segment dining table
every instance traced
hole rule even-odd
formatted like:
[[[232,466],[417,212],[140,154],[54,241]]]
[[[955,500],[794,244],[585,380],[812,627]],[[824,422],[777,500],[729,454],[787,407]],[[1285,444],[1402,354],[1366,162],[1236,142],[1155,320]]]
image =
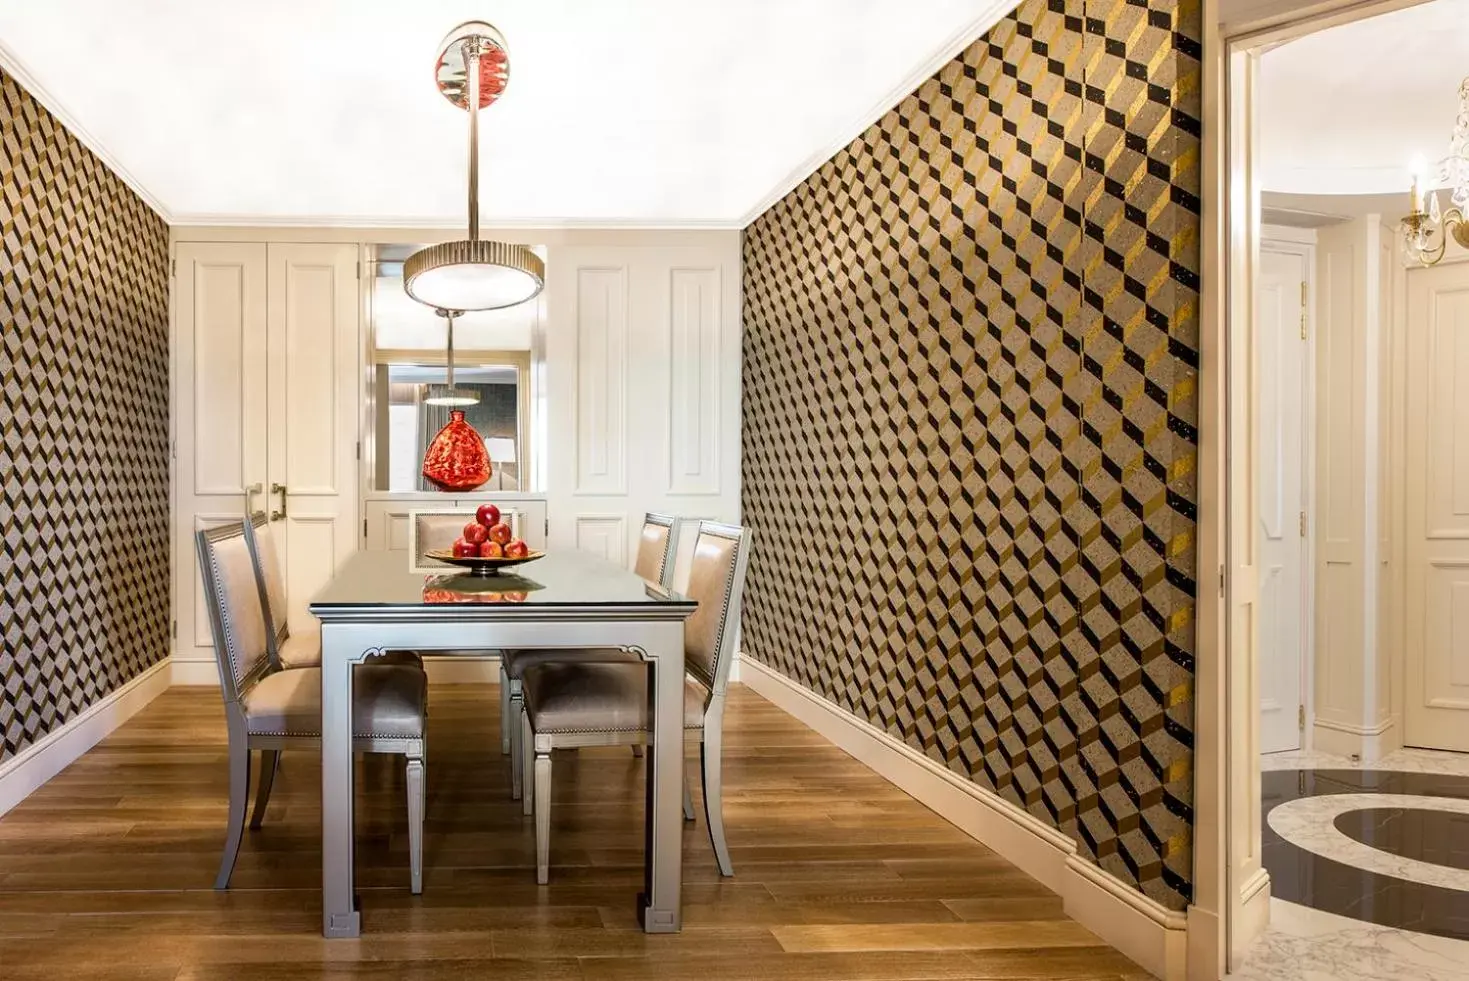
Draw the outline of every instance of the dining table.
[[[481,656],[505,649],[564,648],[572,659],[578,649],[617,647],[639,654],[647,664],[651,738],[646,757],[644,883],[635,908],[644,930],[653,934],[681,930],[684,745],[684,626],[696,603],[591,553],[570,549],[551,551],[531,562],[491,575],[464,573],[430,576],[413,571],[403,551],[360,551],[350,556],[308,607],[321,626],[322,899],[325,938],[358,938],[363,924],[354,885],[354,791],[352,696],[354,666],[386,651],[414,650],[430,656]]]

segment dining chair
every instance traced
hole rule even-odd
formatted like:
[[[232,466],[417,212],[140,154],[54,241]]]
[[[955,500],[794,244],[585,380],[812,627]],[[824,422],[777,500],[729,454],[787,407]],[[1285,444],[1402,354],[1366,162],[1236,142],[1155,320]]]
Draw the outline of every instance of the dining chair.
[[[256,512],[244,525],[245,538],[259,588],[261,602],[267,628],[266,639],[271,663],[283,668],[320,667],[321,651],[319,636],[308,634],[292,635],[289,628],[285,581],[271,521],[264,512]],[[390,651],[374,657],[373,664],[390,663],[421,666],[421,660],[414,651]]]
[[[224,702],[228,734],[230,777],[228,832],[215,889],[227,889],[242,838],[249,795],[252,751],[260,751],[260,782],[249,826],[259,829],[269,799],[280,751],[319,748],[321,727],[321,672],[319,667],[283,668],[271,660],[268,639],[270,632],[262,598],[263,592],[246,539],[248,520],[197,532],[196,545]],[[422,857],[426,704],[427,682],[421,667],[402,664],[375,664],[356,667],[353,678],[354,749],[358,752],[399,754],[406,758],[411,890],[415,894],[422,892]]]
[[[520,741],[522,706],[522,678],[525,671],[534,665],[568,660],[574,657],[564,648],[507,650],[501,653],[500,686],[502,752],[511,754],[511,799],[522,799],[524,814],[531,814],[532,802],[529,796],[523,794],[525,753]],[[633,571],[643,579],[667,587],[673,575],[680,521],[676,515],[650,512],[645,514]],[[574,659],[585,662],[640,662],[639,656],[616,647],[576,649]],[[634,753],[641,752],[641,745],[634,745]]]
[[[563,748],[647,743],[651,735],[648,717],[648,671],[645,663],[547,662],[527,668],[522,679],[523,711],[522,726],[528,777],[527,797],[534,795],[537,883],[548,883],[552,751]],[[722,817],[722,729],[728,679],[738,627],[751,532],[738,526],[702,521],[698,529],[686,594],[699,605],[685,625],[685,731],[697,733],[701,744],[701,767],[706,823],[721,875],[733,875]]]

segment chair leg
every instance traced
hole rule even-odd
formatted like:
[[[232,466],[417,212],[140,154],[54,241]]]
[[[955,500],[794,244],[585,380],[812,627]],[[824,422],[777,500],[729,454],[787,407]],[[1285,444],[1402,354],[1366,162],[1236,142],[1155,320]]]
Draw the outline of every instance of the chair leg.
[[[508,694],[510,723],[512,737],[511,756],[511,795],[513,800],[518,800],[523,798],[526,773],[525,759],[529,749],[523,745],[522,721],[524,717],[523,699],[519,680],[508,678],[509,688]]]
[[[695,813],[691,796],[690,781],[686,773],[683,779],[683,816],[686,821],[695,821]]]
[[[416,757],[409,757],[406,766],[406,776],[409,834],[410,862],[410,890],[413,895],[420,895],[422,891],[423,863],[423,829],[425,805],[425,776],[424,759]]]
[[[236,860],[244,829],[249,798],[251,755],[243,731],[243,722],[239,739],[230,738],[230,783],[227,836],[214,888],[220,891],[227,888]]]
[[[499,677],[500,681],[499,690],[501,719],[501,755],[507,755],[511,753],[513,739],[510,712],[510,693],[509,678],[502,659],[500,666]]]
[[[523,815],[529,816],[533,813],[535,771],[533,770],[535,757],[534,750],[534,734],[527,714],[521,711],[519,724],[520,738],[519,756],[521,769],[524,775],[521,798]]]
[[[250,821],[250,829],[255,830],[260,829],[271,794],[274,780],[279,764],[280,753],[276,750],[262,750],[261,755],[259,783],[256,793],[254,806]]]
[[[535,827],[537,867],[537,883],[541,885],[549,884],[549,850],[551,787],[551,758],[549,749],[544,752],[536,752],[534,758]],[[527,793],[527,800],[533,795]]]
[[[721,875],[730,876],[734,875],[726,840],[722,812],[721,731],[717,726],[705,731],[701,747],[701,762],[705,815],[710,839]]]

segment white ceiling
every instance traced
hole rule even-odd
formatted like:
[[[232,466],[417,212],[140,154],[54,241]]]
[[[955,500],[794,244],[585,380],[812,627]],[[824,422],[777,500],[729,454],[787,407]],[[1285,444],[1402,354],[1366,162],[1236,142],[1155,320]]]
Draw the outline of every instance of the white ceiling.
[[[1469,75],[1469,0],[1438,1],[1320,32],[1265,53],[1261,65],[1261,164],[1264,189],[1286,193],[1361,194],[1401,192],[1405,206],[1414,160],[1434,161],[1446,155],[1457,110],[1459,82]]]
[[[464,223],[467,119],[436,92],[431,74],[438,43],[450,28],[467,19],[487,19],[507,35],[512,77],[506,96],[482,117],[482,215],[490,224],[739,225],[806,174],[1014,5],[1014,0],[588,0],[129,0],[17,0],[0,4],[0,61],[133,182],[174,224],[249,223],[451,226]]]

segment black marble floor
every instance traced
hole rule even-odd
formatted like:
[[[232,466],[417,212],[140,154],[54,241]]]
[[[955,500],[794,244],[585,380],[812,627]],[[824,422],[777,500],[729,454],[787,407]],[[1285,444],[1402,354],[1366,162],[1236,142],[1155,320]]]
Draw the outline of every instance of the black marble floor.
[[[1331,852],[1330,842],[1310,842],[1312,850],[1284,838],[1270,827],[1269,812],[1283,804],[1305,798],[1344,794],[1378,794],[1469,800],[1469,777],[1438,774],[1355,770],[1282,770],[1262,773],[1262,802],[1266,819],[1263,830],[1263,863],[1271,878],[1274,897],[1371,923],[1469,941],[1469,891],[1407,879],[1415,872],[1407,868],[1398,876],[1359,867],[1318,852]],[[1396,800],[1392,806],[1355,809],[1335,816],[1334,827],[1349,838],[1390,855],[1456,870],[1469,870],[1469,814],[1406,806]]]

